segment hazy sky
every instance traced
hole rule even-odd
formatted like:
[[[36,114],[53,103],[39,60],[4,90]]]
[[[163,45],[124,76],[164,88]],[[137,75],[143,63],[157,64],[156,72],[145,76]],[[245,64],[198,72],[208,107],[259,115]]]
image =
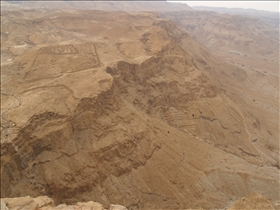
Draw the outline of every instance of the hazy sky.
[[[264,10],[276,12],[279,12],[279,1],[176,1],[182,3],[186,3],[190,6],[192,7],[195,6],[202,6],[219,7],[236,8],[251,9]],[[168,2],[177,2],[175,1],[171,0]]]

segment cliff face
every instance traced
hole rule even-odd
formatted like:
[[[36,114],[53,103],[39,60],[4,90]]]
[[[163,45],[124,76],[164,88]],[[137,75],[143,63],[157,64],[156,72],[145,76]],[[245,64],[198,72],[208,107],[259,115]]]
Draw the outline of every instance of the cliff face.
[[[279,179],[278,181],[279,163],[277,157],[277,128],[273,127],[269,128],[270,135],[269,148],[259,149],[265,141],[257,142],[255,138],[262,139],[268,135],[263,133],[262,128],[270,125],[244,109],[237,95],[248,79],[246,71],[224,62],[212,55],[190,38],[188,34],[180,29],[170,21],[164,20],[151,13],[138,13],[132,14],[115,12],[109,13],[94,11],[42,12],[37,19],[29,20],[37,11],[19,11],[27,20],[19,20],[11,13],[4,13],[5,22],[15,24],[7,26],[5,38],[2,44],[6,56],[3,65],[2,97],[1,152],[1,197],[48,195],[57,204],[65,203],[72,204],[81,201],[96,201],[107,206],[112,203],[118,203],[130,209],[173,208],[222,208],[228,205],[231,199],[249,195],[252,191],[260,191],[272,201],[278,200]],[[25,36],[18,36],[18,26]],[[25,21],[25,25],[16,24],[15,21]],[[264,185],[272,186],[267,189]]]

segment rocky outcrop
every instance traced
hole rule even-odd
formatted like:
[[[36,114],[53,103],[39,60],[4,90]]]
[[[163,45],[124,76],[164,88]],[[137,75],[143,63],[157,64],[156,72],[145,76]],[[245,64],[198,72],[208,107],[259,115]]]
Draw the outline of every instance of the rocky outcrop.
[[[16,210],[20,209],[37,210],[81,210],[85,209],[92,210],[107,210],[104,206],[99,203],[91,201],[85,202],[78,202],[77,204],[71,205],[61,204],[55,207],[53,200],[46,196],[42,196],[34,198],[27,196],[28,197],[5,198],[1,198],[1,210]],[[236,210],[253,209],[257,210],[258,209],[274,210],[273,204],[269,200],[258,193],[254,192],[247,198],[243,197],[231,205],[227,210]],[[121,205],[110,204],[108,210],[127,210],[127,208]],[[202,208],[199,209],[203,210]]]
[[[273,204],[266,198],[260,194],[255,192],[254,192],[247,198],[244,197],[237,201],[228,208],[228,210],[254,209],[259,209],[274,210]],[[279,205],[278,206],[279,208]]]
[[[86,202],[79,202],[75,205],[71,205],[61,204],[57,206],[55,206],[53,200],[46,196],[42,196],[34,198],[27,196],[27,197],[5,198],[1,198],[1,210],[16,210],[20,209],[37,210],[82,210],[86,209],[91,210],[107,210],[107,209],[103,207],[104,206],[100,204],[92,201]],[[124,206],[111,204],[108,210],[127,210]]]
[[[45,207],[52,206],[54,206],[54,203],[52,199],[47,197],[48,196],[42,196],[34,198],[33,198],[29,196],[25,197],[7,198],[1,198],[1,208],[3,205],[5,210],[5,208],[8,210],[26,209],[33,210],[41,209]]]

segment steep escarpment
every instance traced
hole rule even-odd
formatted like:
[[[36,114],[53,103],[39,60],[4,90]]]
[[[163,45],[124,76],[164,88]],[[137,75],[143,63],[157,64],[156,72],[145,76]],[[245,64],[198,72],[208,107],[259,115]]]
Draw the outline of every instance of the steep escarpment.
[[[112,75],[123,91],[122,96],[139,110],[158,118],[179,129],[182,131],[196,135],[202,136],[205,141],[211,143],[232,153],[243,157],[254,162],[254,164],[262,164],[259,156],[248,138],[248,132],[245,127],[237,125],[244,121],[243,114],[240,110],[232,106],[232,101],[210,80],[208,76],[198,69],[196,62],[189,57],[188,54],[184,54],[182,49],[177,45],[173,43],[166,47],[155,57],[153,57],[139,65],[120,62],[113,68],[107,68],[107,72]],[[210,102],[217,105],[210,107],[205,104]],[[225,141],[221,139],[221,135],[228,140]],[[210,130],[217,130],[218,133],[210,132]]]
[[[59,202],[66,199],[73,198],[84,192],[92,190],[92,187],[103,182],[109,175],[119,176],[129,172],[134,168],[144,164],[150,157],[160,146],[153,137],[153,131],[143,122],[137,119],[137,114],[125,109],[117,94],[114,89],[114,84],[110,89],[102,93],[96,98],[83,98],[78,104],[73,116],[61,116],[56,113],[49,112],[34,116],[29,120],[28,125],[20,130],[13,143],[3,144],[2,153],[5,158],[2,160],[3,166],[3,183],[14,183],[12,189],[9,185],[3,193],[4,196],[16,196],[24,182],[28,184],[25,191],[29,189],[31,194],[46,193]]]
[[[9,63],[3,64],[6,76],[3,82],[1,92],[4,99],[1,103],[2,109],[1,140],[1,196],[6,197],[46,195],[54,200],[55,204],[72,204],[83,201],[96,201],[107,207],[114,202],[132,209],[225,208],[233,201],[257,191],[272,201],[277,202],[279,185],[277,150],[274,146],[276,135],[276,127],[269,128],[270,135],[265,129],[270,126],[261,117],[254,115],[239,103],[242,97],[238,95],[249,77],[245,71],[222,61],[197,44],[188,34],[170,21],[164,20],[150,13],[130,14],[122,12],[106,13],[100,12],[76,11],[76,14],[68,13],[43,14],[33,25],[39,31],[49,29],[55,41],[51,44],[29,33],[27,37],[38,46],[31,49],[26,48],[18,55],[11,51],[7,41],[2,50],[13,56]],[[13,41],[16,34],[7,35],[7,40]],[[270,147],[259,149],[269,141]],[[13,67],[19,71],[11,73]],[[63,27],[63,22],[68,23],[67,27]]]
[[[7,185],[3,193],[5,197],[9,197],[27,193],[34,196],[45,194],[51,197],[58,203],[64,202],[73,203],[82,200],[90,200],[90,198],[107,205],[111,203],[119,203],[127,206],[140,208],[150,208],[154,206],[158,208],[177,208],[179,203],[182,208],[186,206],[195,207],[200,206],[208,196],[207,192],[210,188],[201,189],[198,185],[194,186],[190,183],[197,182],[204,186],[204,179],[214,179],[210,182],[215,186],[220,185],[230,188],[228,177],[229,171],[221,171],[211,168],[212,158],[216,161],[220,161],[220,157],[227,154],[212,147],[212,143],[194,136],[198,125],[203,126],[202,121],[219,121],[219,119],[209,119],[198,110],[190,107],[188,103],[200,104],[195,101],[217,98],[218,94],[202,94],[197,97],[191,96],[199,91],[193,87],[188,94],[184,93],[185,80],[173,82],[166,79],[174,73],[170,69],[174,63],[167,65],[164,59],[158,58],[151,58],[139,64],[132,64],[122,61],[111,67],[107,67],[106,71],[113,76],[113,82],[109,89],[101,92],[97,97],[80,99],[71,117],[49,112],[31,117],[26,126],[19,131],[17,137],[10,144],[2,144],[3,159],[2,164],[3,186],[7,183],[13,183],[13,187]],[[181,59],[186,67],[184,73],[188,72],[193,79],[191,83],[197,83],[202,76],[205,87],[194,87],[202,89],[211,84],[204,75],[195,70],[189,69],[185,60]],[[236,148],[236,155],[254,164],[258,164],[258,157],[249,158]],[[176,193],[188,193],[189,199],[174,197],[172,192],[176,185]],[[260,178],[256,175],[251,175],[252,183],[260,183]],[[224,184],[214,177],[216,173],[224,176]],[[241,147],[244,151],[252,149],[243,142]],[[196,200],[198,195],[202,198],[190,206],[188,202]],[[167,93],[163,86],[168,86],[173,94]],[[219,133],[221,124],[212,127]],[[200,170],[210,172],[206,177]],[[233,154],[235,145],[228,150]],[[238,190],[233,193],[227,196],[238,195]],[[267,182],[276,183],[272,180],[267,178]],[[155,79],[163,77],[160,81]],[[186,148],[192,148],[191,152]],[[156,181],[151,177],[157,177]],[[258,189],[257,185],[252,189]],[[208,205],[203,207],[212,207]]]

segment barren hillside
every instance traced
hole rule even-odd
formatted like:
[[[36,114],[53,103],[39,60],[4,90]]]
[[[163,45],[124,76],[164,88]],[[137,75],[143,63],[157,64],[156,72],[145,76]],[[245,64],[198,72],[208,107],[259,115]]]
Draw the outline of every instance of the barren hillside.
[[[186,31],[174,23],[151,12],[109,12],[93,10],[38,10],[25,10],[2,11],[1,18],[1,185],[1,197],[47,196],[53,199],[56,205],[63,203],[72,204],[79,202],[96,201],[107,207],[114,202],[130,209],[183,209],[190,208],[219,209],[229,207],[233,202],[254,192],[260,192],[275,208],[279,208],[279,88],[277,84],[279,75],[265,75],[259,72],[250,72],[215,55],[191,38]],[[271,43],[263,37],[264,42]]]
[[[279,29],[279,10],[278,12],[274,12],[262,10],[248,9],[237,8],[233,8],[213,7],[208,7],[196,6],[192,8],[195,10],[201,10],[212,11],[220,13],[224,13],[232,15],[239,15],[248,16],[260,19],[262,21],[267,24]]]
[[[265,23],[258,19],[247,16],[223,14],[207,11],[196,11],[187,11],[163,13],[163,17],[170,19],[183,26],[192,36],[196,40],[210,49],[216,51],[226,53],[238,53],[243,55],[247,54],[249,56],[269,56],[275,59],[279,59],[279,30]]]

